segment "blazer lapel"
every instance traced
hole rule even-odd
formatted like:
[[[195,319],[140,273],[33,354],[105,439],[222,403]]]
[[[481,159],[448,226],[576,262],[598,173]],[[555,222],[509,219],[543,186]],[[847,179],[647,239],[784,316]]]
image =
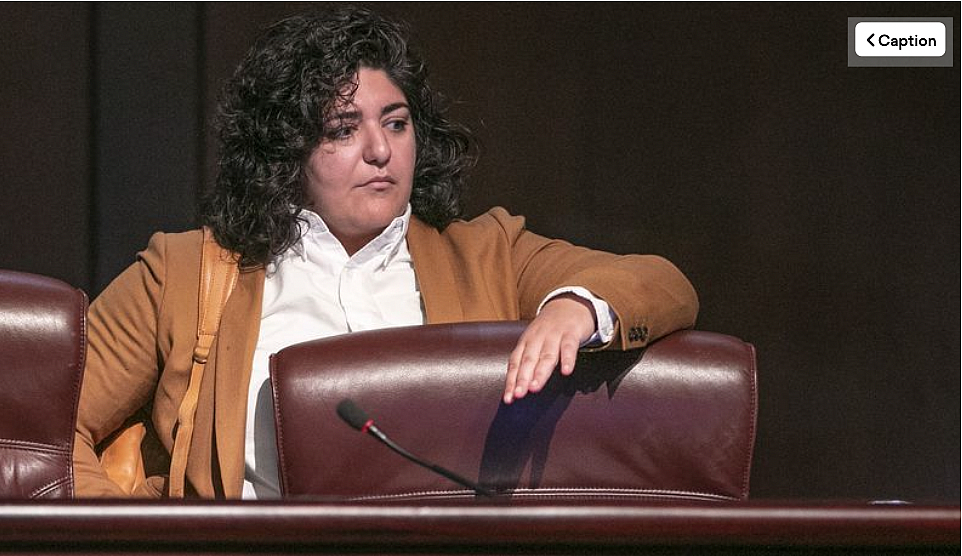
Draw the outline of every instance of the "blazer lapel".
[[[215,366],[214,425],[216,450],[224,493],[228,499],[240,497],[243,480],[245,431],[248,391],[252,368],[253,355],[258,337],[264,284],[264,269],[242,272],[223,314],[218,335]]]
[[[251,375],[253,355],[258,337],[264,281],[264,268],[242,273],[224,311],[218,333],[214,363],[214,432],[217,456],[224,494],[228,499],[240,497],[243,483],[245,428],[249,384]],[[407,239],[428,323],[460,322],[464,320],[462,306],[448,249],[438,231],[413,216],[410,221]]]
[[[465,319],[453,268],[448,249],[438,230],[411,216],[407,238],[418,284],[423,301],[427,323],[436,323],[459,322]]]

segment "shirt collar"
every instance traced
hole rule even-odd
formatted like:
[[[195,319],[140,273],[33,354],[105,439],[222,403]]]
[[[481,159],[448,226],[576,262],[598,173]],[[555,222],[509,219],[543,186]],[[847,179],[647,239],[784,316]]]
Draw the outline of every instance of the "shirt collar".
[[[404,244],[412,213],[412,208],[409,202],[403,214],[397,217],[374,239],[350,257],[351,261],[357,264],[363,264],[373,260],[377,260],[377,266],[381,268],[388,266],[401,250]],[[299,239],[283,254],[278,259],[290,256],[296,256],[307,261],[307,250],[312,247],[319,247],[323,248],[334,246],[343,249],[339,242],[333,235],[321,216],[306,208],[301,211],[298,223],[300,228]]]

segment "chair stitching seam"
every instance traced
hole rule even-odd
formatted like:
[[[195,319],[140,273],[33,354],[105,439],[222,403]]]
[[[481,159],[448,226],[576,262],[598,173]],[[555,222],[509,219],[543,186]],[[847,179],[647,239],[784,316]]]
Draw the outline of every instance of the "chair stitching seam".
[[[573,491],[580,495],[608,496],[621,497],[636,495],[652,495],[690,497],[709,498],[721,500],[738,500],[738,497],[726,495],[695,491],[648,489],[606,488],[580,487],[578,488],[539,489],[516,489],[506,492],[511,495],[545,496],[549,497],[570,495]],[[352,500],[371,500],[401,498],[416,496],[456,495],[460,494],[473,495],[472,491],[466,490],[426,490],[386,495],[367,495],[348,498]]]
[[[751,410],[750,433],[747,440],[746,459],[743,467],[742,490],[742,499],[747,499],[749,494],[749,487],[751,463],[753,458],[753,450],[755,442],[757,423],[758,398],[757,391],[757,366],[754,347],[750,344],[746,344],[745,348],[748,352],[751,363],[750,370],[751,398]]]
[[[64,476],[49,482],[37,488],[31,493],[30,498],[37,498],[42,496],[46,493],[58,487],[63,484],[69,484],[70,480],[70,476]]]
[[[72,454],[75,442],[77,421],[79,412],[79,404],[86,359],[87,343],[87,327],[86,317],[88,305],[88,299],[86,293],[82,290],[78,290],[80,293],[79,299],[80,309],[80,336],[79,334],[80,350],[79,372],[75,372],[75,376],[73,388],[74,393],[73,400],[73,409],[71,421],[71,430],[74,432],[68,436],[67,447],[72,459]],[[68,465],[68,492],[70,497],[74,496],[73,486],[75,481],[73,465]]]
[[[7,439],[0,439],[0,449],[19,450],[42,451],[58,455],[71,455],[71,449],[69,445],[64,445],[46,444],[19,440]]]

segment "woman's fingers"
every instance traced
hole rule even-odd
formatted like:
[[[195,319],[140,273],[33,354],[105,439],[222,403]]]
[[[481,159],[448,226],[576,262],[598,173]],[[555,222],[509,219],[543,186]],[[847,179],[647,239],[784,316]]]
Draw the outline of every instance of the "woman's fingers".
[[[578,350],[582,342],[590,337],[595,327],[594,313],[589,304],[577,296],[562,295],[546,303],[538,317],[527,327],[509,358],[503,401],[507,404],[530,393],[540,391],[560,362],[560,370],[563,375],[569,375],[573,372]]]

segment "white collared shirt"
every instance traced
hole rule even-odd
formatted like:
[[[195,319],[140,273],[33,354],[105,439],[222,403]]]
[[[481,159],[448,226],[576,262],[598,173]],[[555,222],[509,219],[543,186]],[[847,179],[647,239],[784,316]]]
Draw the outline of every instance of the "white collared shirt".
[[[411,212],[409,204],[404,214],[398,217],[377,237],[350,257],[317,213],[305,210],[301,213],[306,220],[299,241],[269,264],[266,270],[259,337],[256,344],[248,398],[245,450],[245,473],[242,497],[246,499],[279,497],[275,428],[269,372],[269,356],[295,343],[356,331],[423,324],[425,315],[406,238]],[[608,342],[613,335],[613,317],[608,306],[582,287],[561,288],[545,297],[545,301],[560,293],[571,292],[590,300],[595,308],[598,330],[590,341]]]
[[[411,257],[405,239],[411,212],[410,205],[403,215],[396,219],[377,237],[350,257],[317,214],[306,210],[301,213],[307,221],[299,241],[270,264],[266,270],[259,337],[255,348],[249,393],[246,432],[244,498],[270,498],[279,496],[275,434],[268,365],[270,355],[292,344],[350,332],[388,327],[424,324],[424,315]]]

